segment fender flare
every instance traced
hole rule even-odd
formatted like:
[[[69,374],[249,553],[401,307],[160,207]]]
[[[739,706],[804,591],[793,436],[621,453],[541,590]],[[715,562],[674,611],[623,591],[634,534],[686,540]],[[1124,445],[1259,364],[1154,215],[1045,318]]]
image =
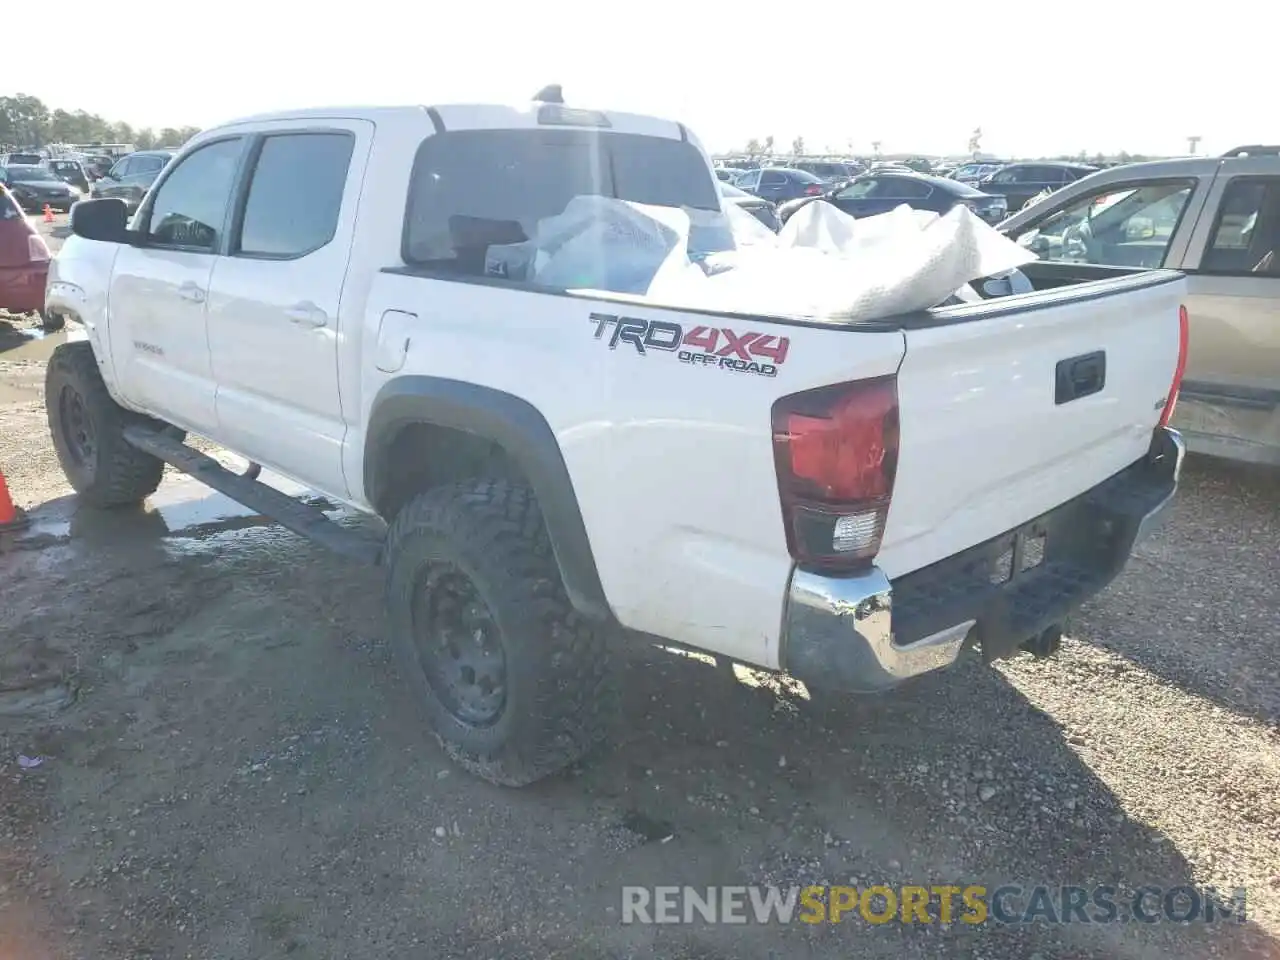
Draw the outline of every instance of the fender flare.
[[[387,483],[385,456],[401,429],[416,422],[459,430],[496,443],[524,473],[538,502],[567,595],[577,611],[591,619],[613,621],[615,617],[605,597],[574,487],[554,432],[540,412],[524,399],[496,389],[451,379],[428,376],[404,376],[389,381],[378,392],[372,404],[366,436],[363,472],[365,499],[375,505]]]

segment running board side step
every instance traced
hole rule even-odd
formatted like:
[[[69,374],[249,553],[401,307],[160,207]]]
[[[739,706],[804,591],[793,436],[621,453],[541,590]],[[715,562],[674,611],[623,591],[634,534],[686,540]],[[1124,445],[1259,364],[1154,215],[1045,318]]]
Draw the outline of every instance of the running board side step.
[[[289,530],[349,559],[368,565],[379,564],[382,546],[380,541],[368,535],[346,528],[331,520],[320,510],[304,503],[254,478],[257,473],[237,474],[210,457],[186,445],[164,431],[133,424],[124,430],[124,438],[132,446],[155,457]]]

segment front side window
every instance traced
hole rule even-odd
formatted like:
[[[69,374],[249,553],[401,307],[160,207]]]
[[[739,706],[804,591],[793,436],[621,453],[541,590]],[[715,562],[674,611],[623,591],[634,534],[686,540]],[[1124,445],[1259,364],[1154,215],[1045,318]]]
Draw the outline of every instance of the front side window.
[[[880,182],[877,178],[865,178],[853,182],[838,192],[835,198],[839,200],[855,200],[870,197]]]
[[[279,258],[298,257],[323,247],[333,238],[337,226],[355,138],[346,132],[271,135],[264,139],[252,176],[237,251],[246,255]]]
[[[1137,185],[1119,185],[1075,199],[1016,237],[1017,242],[1045,260],[1108,265],[1155,268],[1161,266],[1195,185],[1193,180],[1177,180]]]
[[[1280,177],[1264,178],[1236,178],[1229,183],[1223,195],[1209,245],[1205,252],[1201,267],[1202,272],[1220,274],[1244,274],[1280,277]]]
[[[149,156],[147,157],[135,157],[128,173],[135,176],[154,174],[158,173],[164,167],[165,161],[162,157]]]
[[[242,138],[232,138],[203,146],[183,158],[159,187],[152,203],[148,221],[148,239],[153,245],[182,247],[211,252],[215,249],[224,220],[242,149]]]

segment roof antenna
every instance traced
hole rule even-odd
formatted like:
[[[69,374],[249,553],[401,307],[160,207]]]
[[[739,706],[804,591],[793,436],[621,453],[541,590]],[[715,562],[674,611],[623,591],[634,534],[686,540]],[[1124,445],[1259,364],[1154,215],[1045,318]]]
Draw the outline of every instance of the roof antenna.
[[[551,84],[542,88],[532,99],[536,102],[559,104],[564,104],[562,89],[561,84]]]

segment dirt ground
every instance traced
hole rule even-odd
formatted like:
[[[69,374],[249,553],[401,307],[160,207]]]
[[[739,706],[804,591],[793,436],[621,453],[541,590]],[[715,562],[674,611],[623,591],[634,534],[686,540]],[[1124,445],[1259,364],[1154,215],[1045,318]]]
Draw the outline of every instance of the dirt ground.
[[[106,515],[78,508],[52,454],[40,391],[51,343],[24,321],[0,319],[0,467],[33,524],[0,542],[0,958],[54,958],[690,958],[856,957],[1071,958],[1280,958],[1280,488],[1275,475],[1192,460],[1172,521],[1138,552],[1119,582],[1080,613],[1058,658],[1012,660],[992,670],[970,662],[884,698],[809,698],[802,688],[752,673],[731,677],[700,660],[639,646],[628,650],[623,717],[611,748],[569,774],[518,792],[494,788],[454,770],[422,728],[383,636],[378,573],[351,566],[173,475],[144,510]],[[779,884],[905,883],[1204,886],[1248,889],[1247,922],[874,926],[858,919],[834,926],[622,925],[621,886]]]

